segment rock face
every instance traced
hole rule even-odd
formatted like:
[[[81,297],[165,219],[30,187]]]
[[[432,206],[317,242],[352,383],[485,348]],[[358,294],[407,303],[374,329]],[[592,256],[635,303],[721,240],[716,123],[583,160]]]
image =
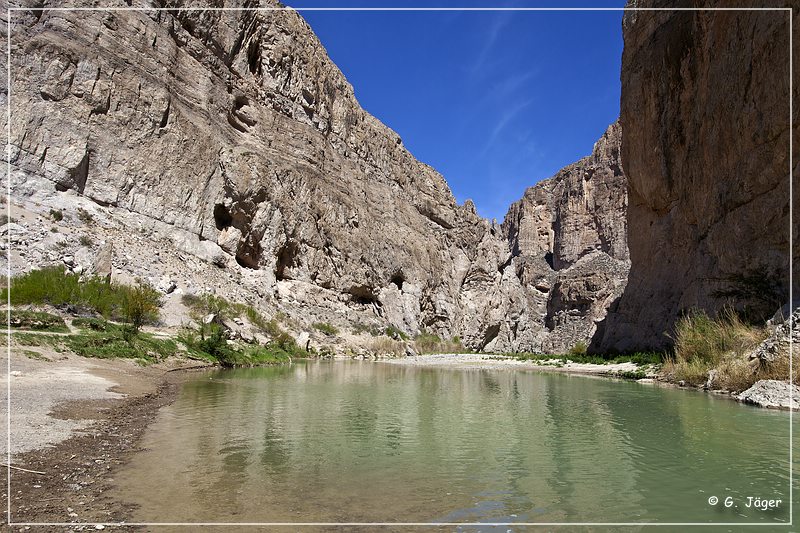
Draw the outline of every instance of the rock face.
[[[661,348],[669,344],[668,335],[680,314],[694,307],[713,313],[730,301],[758,318],[768,318],[788,297],[790,240],[789,233],[789,24],[787,12],[718,12],[627,12],[623,20],[624,46],[621,80],[622,163],[628,179],[628,240],[631,268],[627,287],[593,342],[599,350]],[[792,118],[795,154],[799,152],[798,105]],[[629,3],[637,7],[661,7],[671,3],[657,0],[643,0]],[[794,216],[794,236],[800,234],[800,217]],[[800,205],[799,188],[794,188],[794,205]],[[800,176],[799,159],[795,157],[793,173]],[[725,6],[725,2],[704,3],[704,7]],[[774,2],[777,7],[790,7],[792,2]],[[794,57],[800,56],[800,46],[794,42]],[[795,83],[793,97],[797,102],[799,84]],[[794,25],[798,25],[798,11],[794,10]],[[795,246],[794,263],[800,258]]]
[[[589,156],[533,188],[510,211],[502,228],[479,217],[470,201],[458,206],[442,176],[412,157],[398,135],[360,108],[352,89],[304,20],[294,11],[190,11],[177,9],[204,3],[175,0],[163,4],[175,10],[96,12],[15,11],[12,15],[11,184],[14,200],[35,218],[25,249],[11,255],[16,270],[53,262],[55,250],[74,248],[77,235],[50,234],[45,228],[48,209],[61,209],[74,228],[104,245],[98,248],[77,250],[76,267],[94,264],[93,272],[122,279],[144,277],[167,293],[196,286],[284,313],[302,325],[318,320],[345,326],[396,327],[411,335],[423,329],[447,337],[458,335],[469,347],[485,350],[562,351],[590,338],[609,303],[621,293],[627,270],[625,179],[620,166],[620,126],[612,125]],[[217,7],[279,7],[278,2],[230,0]]]
[[[591,338],[611,302],[618,298],[625,286],[628,269],[628,256],[625,213],[627,205],[626,180],[620,161],[621,130],[618,123],[610,126],[594,147],[592,154],[561,170],[555,176],[528,189],[521,200],[512,205],[503,223],[503,231],[510,243],[515,270],[525,292],[526,310],[521,315],[526,322],[536,324],[538,328],[529,328],[533,336],[520,341],[520,345],[544,352],[563,352]]]
[[[774,363],[781,360],[788,361],[790,354],[790,347],[794,353],[800,346],[800,307],[798,307],[788,317],[775,327],[771,335],[755,348],[749,355],[749,359],[756,359],[761,363]]]
[[[443,335],[461,334],[478,349],[492,341],[496,318],[486,309],[501,295],[500,286],[510,255],[497,227],[477,215],[471,203],[458,206],[442,176],[410,155],[396,134],[360,108],[350,86],[303,19],[295,11],[175,11],[156,12],[14,12],[12,23],[12,189],[19,202],[62,204],[76,194],[131,220],[155,242],[167,240],[175,251],[190,254],[229,272],[263,297],[261,303],[302,314],[317,313],[351,324],[369,316],[412,333],[422,328]],[[230,2],[225,7],[279,6],[275,3]],[[192,2],[167,2],[168,7],[190,7]]]

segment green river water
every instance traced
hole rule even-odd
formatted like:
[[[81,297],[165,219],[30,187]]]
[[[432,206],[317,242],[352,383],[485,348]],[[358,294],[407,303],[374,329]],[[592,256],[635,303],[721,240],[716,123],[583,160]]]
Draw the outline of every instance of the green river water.
[[[119,473],[114,497],[136,505],[136,522],[526,522],[549,523],[642,522],[763,523],[785,532],[789,516],[789,414],[746,406],[714,395],[624,381],[514,370],[464,370],[421,368],[370,362],[310,362],[288,366],[203,373],[185,384],[177,401],[162,410],[143,438],[144,449]],[[524,526],[447,526],[443,530],[521,530]],[[782,501],[776,509],[747,508],[748,497]],[[674,525],[657,529],[682,531],[684,526]],[[739,531],[739,525],[712,529]],[[720,499],[717,505],[708,504],[712,496]]]

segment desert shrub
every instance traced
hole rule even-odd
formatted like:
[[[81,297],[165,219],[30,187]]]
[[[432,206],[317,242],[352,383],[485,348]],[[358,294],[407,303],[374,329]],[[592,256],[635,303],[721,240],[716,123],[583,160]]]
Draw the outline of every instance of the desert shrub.
[[[683,381],[688,384],[698,386],[706,384],[711,370],[715,370],[712,386],[737,392],[745,389],[754,383],[759,377],[760,372],[756,365],[748,361],[748,354],[757,345],[767,337],[766,328],[746,324],[733,309],[727,308],[714,320],[701,311],[682,317],[676,325],[674,353],[664,365],[661,373],[668,379],[674,381]]]
[[[84,223],[89,224],[93,222],[93,217],[91,213],[82,208],[78,208],[76,211],[76,215],[79,220]]]
[[[143,282],[139,282],[137,286],[131,287],[127,287],[122,292],[122,311],[124,320],[129,326],[132,333],[137,333],[143,324],[157,321],[159,317],[159,309],[161,304],[161,300],[159,292]]]
[[[397,327],[393,325],[389,325],[389,326],[385,328],[384,334],[388,337],[399,340],[408,340],[409,336]]]
[[[571,356],[582,356],[586,355],[587,351],[587,347],[586,343],[582,341],[579,341],[570,349],[569,354]]]
[[[12,305],[38,305],[69,306],[77,310],[96,313],[107,319],[123,320],[136,318],[144,323],[155,321],[158,317],[157,307],[149,306],[145,309],[141,309],[142,317],[134,317],[135,306],[143,304],[140,298],[153,297],[153,289],[143,285],[132,287],[115,283],[108,283],[104,278],[93,276],[81,280],[79,275],[67,272],[62,265],[34,270],[11,279],[11,288],[0,291],[0,298],[5,299],[10,291],[10,298]]]
[[[88,247],[92,246],[93,242],[93,241],[89,236],[85,235],[81,235],[80,239],[79,237],[79,242],[81,246]]]
[[[356,334],[367,333],[374,337],[382,335],[383,333],[378,327],[374,326],[367,325],[362,323],[356,323],[352,329],[353,333]]]
[[[57,222],[63,220],[63,212],[62,210],[50,209],[49,214],[52,220],[56,221]]]
[[[720,361],[728,354],[742,355],[750,350],[766,338],[766,330],[762,327],[751,326],[744,323],[734,311],[725,308],[717,319],[713,319],[701,311],[683,316],[676,325],[674,339],[675,343],[674,350],[676,362],[697,360],[712,365]]]
[[[312,327],[329,336],[332,336],[338,334],[338,329],[334,326],[328,323],[320,322],[312,324]]]
[[[390,338],[386,336],[374,337],[369,344],[369,347],[371,351],[379,355],[386,355],[395,357],[399,357],[405,354],[405,344],[401,341]]]
[[[417,352],[422,354],[441,353],[461,353],[465,351],[459,337],[454,337],[449,340],[443,340],[437,335],[422,330],[414,339],[414,347]]]

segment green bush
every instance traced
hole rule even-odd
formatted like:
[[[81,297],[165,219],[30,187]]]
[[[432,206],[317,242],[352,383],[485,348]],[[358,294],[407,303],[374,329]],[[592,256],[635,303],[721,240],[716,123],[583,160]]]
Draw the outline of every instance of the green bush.
[[[408,340],[409,336],[401,330],[394,325],[390,325],[384,331],[385,335],[393,339]]]
[[[122,304],[122,308],[124,320],[130,327],[133,333],[137,333],[143,324],[157,321],[159,316],[159,310],[161,303],[160,293],[151,287],[141,282],[136,286],[128,288],[123,293]]]
[[[118,320],[135,320],[140,325],[158,320],[158,305],[152,306],[157,300],[157,292],[143,284],[133,287],[108,282],[101,277],[89,277],[81,282],[79,275],[67,272],[62,265],[35,270],[11,279],[10,296],[12,305],[46,305],[59,306],[68,305],[84,311],[97,313],[107,319]],[[0,298],[7,298],[9,289],[3,289]]]
[[[569,354],[571,356],[585,356],[587,352],[587,347],[586,343],[582,341],[579,341],[570,349]]]
[[[81,246],[88,247],[92,246],[93,242],[93,241],[89,236],[85,235],[81,235],[79,239],[79,242]]]
[[[334,326],[328,323],[317,322],[311,325],[316,329],[329,336],[332,336],[338,334],[338,329]]]
[[[52,220],[56,221],[57,222],[62,220],[63,218],[63,211],[61,210],[50,209],[49,214]]]

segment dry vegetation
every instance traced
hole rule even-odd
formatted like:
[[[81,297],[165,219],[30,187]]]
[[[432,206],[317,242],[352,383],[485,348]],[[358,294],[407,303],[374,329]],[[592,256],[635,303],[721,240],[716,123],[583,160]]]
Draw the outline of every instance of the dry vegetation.
[[[780,356],[772,363],[757,359],[749,360],[749,353],[769,336],[768,327],[746,324],[733,310],[725,309],[715,320],[701,312],[685,316],[676,324],[674,355],[665,362],[662,373],[668,381],[683,382],[690,385],[699,386],[707,384],[712,374],[711,387],[736,392],[745,390],[758,380],[765,379],[787,380],[789,372],[788,352]]]

